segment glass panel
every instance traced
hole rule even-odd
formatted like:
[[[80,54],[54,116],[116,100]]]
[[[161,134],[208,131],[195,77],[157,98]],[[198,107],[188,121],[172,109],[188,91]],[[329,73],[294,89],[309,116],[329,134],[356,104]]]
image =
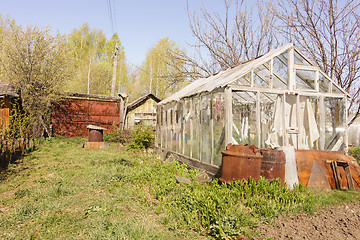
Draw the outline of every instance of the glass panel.
[[[268,62],[254,69],[254,85],[258,87],[269,88],[270,74],[269,70],[270,62]]]
[[[280,55],[273,58],[273,72],[279,76],[279,77],[283,79],[285,83],[287,83],[288,75],[287,55],[287,54],[288,53],[284,53]]]
[[[269,93],[261,93],[260,98],[261,134],[261,146],[258,147],[272,148],[276,147],[283,146],[283,112],[282,99],[282,95],[273,94]]]
[[[294,51],[294,60],[295,64],[306,65],[312,65],[304,58],[296,51]]]
[[[242,77],[238,79],[233,82],[235,84],[246,86],[250,86],[251,84],[251,72],[250,72],[246,74]]]
[[[200,143],[200,102],[199,97],[194,97],[193,102],[193,110],[191,115],[193,127],[193,131],[192,148],[192,158],[198,159],[199,161],[200,157],[199,151]]]
[[[235,144],[246,143],[251,144],[249,145],[257,144],[256,139],[256,99],[255,94],[253,94],[254,98],[252,98],[252,101],[241,101],[242,98],[238,96],[249,94],[244,92],[233,92],[232,114],[233,120],[232,133],[233,131],[233,139],[232,139]]]
[[[156,122],[157,120],[156,125],[156,139],[157,147],[161,147],[161,131],[162,127],[161,129],[162,121],[161,123],[162,117],[161,119],[162,113],[162,107],[160,106],[158,106],[157,109]]]
[[[335,93],[344,93],[334,84],[332,84],[332,92]]]
[[[288,77],[287,52],[273,58],[273,88],[278,89],[287,89]]]
[[[331,83],[330,82],[322,73],[319,73],[319,91],[322,92],[329,92],[329,87]]]
[[[296,89],[311,90],[315,90],[315,71],[307,70],[296,70]]]
[[[343,99],[335,98],[324,98],[325,112],[325,150],[331,150],[335,151],[344,150],[345,145],[344,144],[344,125],[345,127],[344,118],[344,110],[345,112],[344,106]]]
[[[214,138],[213,161],[212,161],[214,165],[220,166],[222,162],[222,156],[221,151],[225,149],[225,130],[224,109],[224,102],[223,93],[217,93],[213,94],[212,110],[213,118],[213,128]]]
[[[162,121],[161,130],[161,143],[163,148],[167,147],[166,146],[166,119],[167,109],[165,105],[163,108],[162,106],[162,110],[161,115],[162,115],[161,119]]]
[[[185,137],[184,141],[185,147],[184,155],[191,157],[190,156],[191,138],[190,126],[191,110],[191,101],[190,99],[186,99],[185,102],[185,112],[184,116],[185,126],[185,131],[184,133]]]
[[[201,147],[200,145],[201,153],[201,161],[208,163],[210,163],[211,157],[211,126],[210,122],[211,110],[211,98],[207,95],[203,95],[201,98],[201,112],[200,117],[201,131]]]
[[[306,139],[308,147],[307,149],[320,150],[320,142],[319,144],[320,136],[320,124],[319,103],[319,98],[315,97],[307,97],[307,99],[304,119],[306,134]]]
[[[176,150],[178,153],[182,153],[182,147],[183,141],[182,132],[184,128],[183,125],[183,101],[179,101],[177,105],[176,118],[176,124],[177,142]]]
[[[173,150],[171,151],[176,151],[177,140],[176,129],[175,131],[176,112],[174,104],[169,111],[169,122],[168,129],[170,140],[169,138],[170,144],[169,149]]]
[[[273,88],[278,89],[287,89],[287,80],[278,77],[279,75],[278,76],[275,72],[273,75]]]

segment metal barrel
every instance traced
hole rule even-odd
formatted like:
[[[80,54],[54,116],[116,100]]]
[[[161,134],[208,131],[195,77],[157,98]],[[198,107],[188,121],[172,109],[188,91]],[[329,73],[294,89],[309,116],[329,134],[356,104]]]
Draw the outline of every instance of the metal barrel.
[[[277,178],[279,178],[283,186],[285,182],[285,166],[286,160],[284,152],[281,150],[263,149],[259,150],[261,151],[263,157],[261,163],[261,170],[260,175],[271,181]]]
[[[236,145],[229,144],[226,150],[222,151],[223,158],[222,159],[221,176],[220,181],[225,182],[229,182],[235,180],[247,179],[251,178],[257,180],[259,179],[260,175],[261,165],[261,161],[262,157],[260,153],[256,152],[256,147],[242,144]]]

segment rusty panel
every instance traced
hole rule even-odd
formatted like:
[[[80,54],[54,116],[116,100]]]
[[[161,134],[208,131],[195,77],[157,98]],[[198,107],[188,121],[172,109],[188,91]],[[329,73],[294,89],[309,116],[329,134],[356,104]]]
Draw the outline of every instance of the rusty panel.
[[[331,161],[343,161],[349,163],[354,183],[356,189],[360,190],[360,166],[356,162],[356,160],[352,157],[347,155],[343,152],[339,151],[328,151],[306,150],[295,150],[295,153],[299,178],[299,182],[300,182],[306,186],[308,185],[311,174],[313,167],[313,160],[316,161],[317,165],[322,168],[325,172],[329,182],[331,188],[336,189],[334,174],[331,165]],[[343,188],[347,189],[348,188],[345,170],[343,167],[338,166],[338,170]]]
[[[60,135],[71,137],[79,136],[84,137],[88,137],[88,132],[87,125],[91,124],[103,127],[107,129],[104,133],[112,132],[113,124],[119,125],[119,103],[115,102],[94,100],[80,99],[64,99],[53,106],[53,136]]]
[[[261,176],[262,176],[271,181],[277,178],[279,178],[282,186],[283,185],[285,184],[285,165],[286,161],[285,154],[282,150],[262,149],[261,148],[261,153],[263,157],[262,159],[261,166]]]
[[[313,160],[313,166],[311,170],[311,174],[308,182],[307,187],[311,189],[321,190],[325,189],[330,191],[331,187],[329,183],[329,179],[328,179],[326,171],[321,167],[319,166],[315,160]]]
[[[249,179],[250,177],[257,180],[260,176],[261,164],[262,157],[260,153],[256,152],[256,146],[250,146],[246,144],[245,145],[241,144],[237,145],[228,144],[226,150],[222,151],[223,156],[222,163],[221,176],[220,180],[224,182],[228,182],[234,180]]]
[[[9,123],[9,108],[1,108],[0,111],[0,127],[4,127],[4,128],[8,127]]]

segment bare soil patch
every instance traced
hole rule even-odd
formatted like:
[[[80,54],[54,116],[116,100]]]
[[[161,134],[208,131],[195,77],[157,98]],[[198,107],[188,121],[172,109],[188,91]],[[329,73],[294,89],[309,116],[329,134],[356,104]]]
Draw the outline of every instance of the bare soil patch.
[[[360,202],[353,202],[340,205],[327,207],[311,215],[302,214],[294,216],[280,217],[274,221],[272,225],[262,225],[257,228],[257,231],[261,233],[259,239],[338,239],[360,239]]]

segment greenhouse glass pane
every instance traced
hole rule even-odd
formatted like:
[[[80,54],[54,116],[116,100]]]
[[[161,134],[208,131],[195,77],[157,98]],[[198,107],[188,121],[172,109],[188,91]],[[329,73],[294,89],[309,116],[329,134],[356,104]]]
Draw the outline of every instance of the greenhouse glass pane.
[[[329,87],[331,83],[322,73],[319,73],[319,91],[322,92],[329,92]]]
[[[251,84],[251,72],[250,72],[246,74],[240,78],[234,81],[233,84],[236,84],[244,86],[250,86]]]
[[[270,148],[268,147],[275,148],[273,147],[283,146],[283,122],[282,118],[283,118],[282,110],[283,106],[282,101],[282,95],[267,93],[260,93],[260,121],[261,127],[260,131],[261,141],[261,147]]]
[[[284,53],[285,54],[282,54],[273,58],[273,73],[277,74],[279,77],[283,79],[287,84],[288,74],[288,69],[287,58],[284,57],[288,55]]]
[[[344,150],[345,145],[344,144],[344,125],[345,127],[344,118],[344,103],[343,99],[339,98],[324,98],[325,112],[325,150],[329,150],[338,151]]]
[[[295,50],[294,53],[294,60],[295,64],[304,65],[312,65],[304,58]]]
[[[201,147],[200,145],[201,153],[201,161],[208,163],[210,163],[211,159],[211,126],[210,122],[211,116],[211,99],[209,95],[203,95],[201,98],[201,110],[200,114],[201,134]]]
[[[257,144],[256,141],[256,95],[254,94],[255,98],[251,101],[244,102],[239,100],[238,96],[242,94],[244,95],[248,93],[242,92],[233,92],[232,114],[233,124],[232,129],[233,135],[233,139],[232,139],[235,144],[246,143],[251,144],[249,145]]]
[[[309,70],[298,70],[297,68],[296,73],[296,89],[307,90],[315,90],[315,71]]]
[[[190,123],[191,115],[191,100],[189,99],[185,99],[185,113],[184,115],[185,129],[184,133],[185,137],[184,141],[185,147],[184,155],[190,157],[191,139]]]
[[[224,100],[223,93],[216,93],[212,96],[213,100],[212,103],[213,125],[213,132],[214,136],[213,141],[214,141],[213,146],[214,144],[213,155],[213,159],[212,163],[215,165],[220,166],[222,162],[222,156],[221,151],[225,149],[225,129],[224,108]]]
[[[344,93],[339,89],[341,88],[339,88],[334,84],[332,84],[332,92],[335,93]]]
[[[194,110],[191,115],[192,118],[193,130],[192,149],[192,158],[194,158],[200,160],[200,125],[200,102],[199,97],[194,97],[193,102],[193,110]]]
[[[269,88],[270,76],[269,65],[270,67],[270,62],[268,62],[254,69],[254,85],[258,87]]]

